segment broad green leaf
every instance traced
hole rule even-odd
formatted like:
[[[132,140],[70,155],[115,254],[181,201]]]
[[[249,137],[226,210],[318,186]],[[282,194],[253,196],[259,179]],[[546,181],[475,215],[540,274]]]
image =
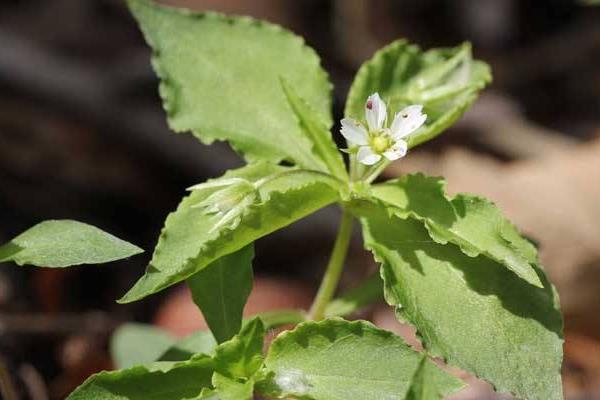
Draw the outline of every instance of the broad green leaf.
[[[214,370],[213,361],[205,355],[188,361],[177,363],[155,363],[150,366],[139,366],[127,369],[115,371],[104,371],[91,376],[69,396],[67,400],[179,400],[196,398],[200,395],[203,389],[211,386],[211,378]]]
[[[254,318],[247,323],[239,333],[230,340],[219,345],[216,350],[214,358],[216,371],[221,374],[233,378],[251,378],[262,365],[263,361],[262,351],[264,343],[265,328],[260,318]]]
[[[491,202],[480,197],[461,193],[453,198],[446,197],[445,182],[442,178],[426,177],[421,174],[403,176],[397,180],[374,186],[371,195],[394,207],[393,211],[401,218],[411,217],[424,221],[432,239],[441,244],[452,243],[458,245],[465,254],[474,257],[482,254],[504,265],[525,280],[535,286],[543,287],[535,268],[537,261],[537,253],[535,247],[527,240],[521,236],[515,226],[511,224]]]
[[[160,361],[183,361],[188,360],[197,354],[201,354],[212,355],[217,347],[217,343],[210,331],[197,331],[182,339],[171,346],[164,351],[161,356],[157,358]]]
[[[211,331],[219,343],[226,341],[239,332],[242,324],[242,315],[245,304],[252,289],[253,281],[252,260],[254,256],[253,246],[249,245],[238,251],[222,257],[192,276],[187,281],[191,291],[193,300],[200,309]]]
[[[304,134],[287,102],[279,80],[283,77],[315,111],[327,127],[331,126],[331,85],[316,53],[300,38],[278,26],[246,17],[232,17],[214,13],[199,13],[160,6],[148,0],[128,0],[129,8],[139,23],[147,41],[153,50],[153,66],[161,81],[160,90],[170,127],[177,132],[190,131],[207,144],[215,140],[226,140],[249,161],[266,160],[276,162],[287,160],[305,168],[327,170],[325,162],[315,153],[314,145]]]
[[[166,332],[152,325],[133,323],[127,323],[118,328],[114,333],[111,339],[110,346],[110,350],[112,358],[117,368],[122,369],[128,368],[137,365],[147,364],[155,361],[169,348],[174,345],[175,339]]]
[[[319,119],[319,114],[303,99],[299,97],[292,85],[284,79],[282,79],[282,87],[286,96],[288,103],[293,111],[303,132],[310,140],[314,145],[314,149],[320,159],[324,161],[329,171],[336,176],[340,178],[348,178],[347,173],[342,156],[331,136],[330,130],[331,126]]]
[[[241,382],[235,379],[216,373],[213,376],[212,381],[219,399],[222,400],[252,400],[253,398],[254,381],[250,379],[244,382]]]
[[[527,283],[498,263],[484,256],[474,258],[466,255],[457,247],[451,244],[443,245],[432,240],[420,221],[392,216],[382,207],[363,208],[363,228],[367,247],[373,251],[378,261],[382,263],[382,274],[385,283],[386,299],[390,305],[396,306],[399,318],[415,326],[427,351],[433,355],[443,357],[450,364],[471,372],[493,384],[499,392],[511,392],[521,398],[533,400],[545,400],[562,399],[560,371],[562,355],[562,324],[557,295],[541,270],[535,267],[545,287],[539,289]]]
[[[211,188],[194,191],[181,202],[177,210],[168,216],[152,259],[145,274],[119,302],[125,303],[135,301],[185,279],[198,272],[221,257],[234,252],[252,243],[257,239],[283,227],[337,200],[340,196],[334,178],[330,176],[262,163],[256,163],[228,173],[221,179],[242,178],[252,182],[265,178],[254,203],[244,208],[237,219],[231,223],[214,230],[223,217],[219,214],[211,214],[202,209],[193,207],[206,199],[221,188]]]
[[[327,306],[325,312],[326,317],[345,316],[349,315],[372,303],[383,300],[383,281],[378,273],[374,273],[363,282],[356,287],[348,291],[332,301]]]
[[[414,351],[399,337],[389,332],[378,329],[369,323],[362,321],[351,322],[339,319],[301,323],[295,330],[282,333],[272,343],[265,361],[267,379],[257,384],[257,389],[264,394],[281,398],[291,397],[326,400],[404,399],[412,385],[412,381],[424,356]],[[463,383],[436,368],[425,377],[432,380],[439,389],[439,399],[459,389]]]
[[[409,147],[413,147],[433,138],[455,122],[471,105],[481,90],[492,80],[489,68],[485,63],[472,59],[470,44],[446,49],[435,49],[423,52],[418,47],[403,40],[398,40],[380,50],[360,68],[351,87],[346,104],[345,115],[361,120],[364,120],[364,105],[367,97],[377,91],[388,105],[388,121],[392,121],[394,114],[410,104],[422,104],[428,117],[424,126],[408,137]]]
[[[85,264],[96,264],[105,263],[129,257],[143,252],[143,250],[133,245],[88,224],[70,220],[49,220],[38,224],[16,237],[6,244],[0,247],[0,262],[7,262],[12,261],[20,265],[32,265],[40,267],[50,267],[59,268]]]

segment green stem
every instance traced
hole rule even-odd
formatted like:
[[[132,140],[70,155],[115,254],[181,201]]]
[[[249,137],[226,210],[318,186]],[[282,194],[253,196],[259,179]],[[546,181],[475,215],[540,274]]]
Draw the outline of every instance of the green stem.
[[[330,258],[322,281],[316,296],[311,307],[309,314],[310,319],[315,320],[320,320],[324,318],[326,308],[333,297],[339,281],[349,246],[351,237],[353,220],[351,215],[348,211],[344,210],[338,232]]]
[[[350,177],[350,181],[353,182],[357,180],[358,178],[358,165],[356,155],[357,154],[353,153],[349,155],[349,161]]]
[[[391,161],[386,160],[382,160],[381,162],[365,174],[365,175],[362,179],[367,183],[371,183],[389,166],[390,162]]]

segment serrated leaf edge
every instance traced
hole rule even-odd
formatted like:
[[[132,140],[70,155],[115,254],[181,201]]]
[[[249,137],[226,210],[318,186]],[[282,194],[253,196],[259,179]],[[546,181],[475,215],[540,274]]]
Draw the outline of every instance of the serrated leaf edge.
[[[540,266],[538,260],[529,260],[527,256],[520,250],[513,245],[511,241],[504,236],[500,230],[499,234],[501,239],[509,244],[511,249],[522,259],[521,261],[529,266],[536,275],[537,280],[533,280],[525,276],[516,269],[505,259],[499,259],[485,250],[473,245],[466,246],[463,242],[470,242],[455,231],[446,230],[458,239],[454,241],[441,239],[434,231],[434,227],[439,225],[424,216],[419,215],[413,211],[403,209],[376,197],[373,197],[379,204],[387,209],[389,217],[393,215],[402,219],[409,217],[423,223],[431,239],[437,243],[444,245],[450,242],[459,247],[462,253],[470,257],[475,258],[482,255],[490,259],[503,265],[528,283],[536,287],[543,288],[543,285],[536,272],[536,267]],[[470,201],[479,201],[493,207],[498,210],[498,215],[503,224],[509,224],[520,234],[518,228],[509,220],[504,216],[494,202],[481,196],[465,193],[459,193],[452,197],[447,195],[446,187],[447,183],[443,177],[428,177],[421,172],[410,175],[413,176],[437,179],[441,187],[444,198],[452,205],[453,200],[460,198]],[[401,181],[404,177],[388,181],[383,183],[382,186],[388,185],[392,185]],[[476,251],[475,254],[471,249]]]
[[[235,224],[223,227],[223,229],[216,231],[213,238],[205,241],[193,257],[189,257],[179,268],[169,273],[172,282],[155,287],[152,293],[160,291],[178,282],[186,279],[206,267],[208,263],[199,268],[193,268],[189,271],[189,266],[195,263],[195,260],[203,253],[209,253],[211,248],[220,243],[223,238],[237,229],[240,225],[244,223],[244,219],[240,218]],[[275,190],[271,191],[263,199],[262,203],[253,207],[263,206],[272,200],[274,196],[287,194],[297,192],[301,192],[308,187],[324,185],[333,188],[322,180],[315,182],[307,182],[293,188],[285,190]],[[182,206],[183,199],[177,209],[168,216],[162,229],[154,254],[162,252],[161,239],[168,235],[168,227],[169,221],[172,215],[176,214]],[[128,293],[118,300],[118,303],[128,303],[139,300],[151,294],[140,296],[128,297]],[[243,243],[236,247],[231,251],[223,256],[239,250],[250,243]],[[262,234],[258,238],[263,237],[287,225],[284,225]],[[144,278],[145,274],[137,281],[139,282]],[[327,204],[333,204],[334,200]],[[251,211],[248,209],[246,215]],[[189,198],[187,195],[184,199]]]
[[[162,11],[202,19],[208,19],[225,22],[230,25],[236,25],[263,29],[289,38],[297,43],[299,49],[307,55],[306,59],[310,60],[313,68],[324,85],[328,95],[326,104],[327,112],[319,114],[327,117],[325,122],[330,128],[333,122],[331,114],[333,86],[328,74],[322,65],[319,55],[308,45],[304,39],[279,25],[247,16],[229,15],[212,11],[199,12],[184,8],[179,8],[156,4],[148,0],[126,0],[130,5],[136,3],[145,3],[149,6]],[[262,157],[248,156],[242,147],[235,141],[226,138],[227,133],[220,129],[212,129],[206,126],[202,131],[195,129],[190,130],[174,126],[171,122],[175,115],[175,110],[177,110],[175,98],[169,94],[171,87],[178,91],[177,85],[166,70],[162,67],[160,59],[160,52],[157,45],[152,39],[150,34],[144,29],[143,24],[139,24],[144,38],[152,49],[151,63],[155,72],[160,79],[159,86],[159,94],[162,101],[162,106],[167,115],[169,126],[175,133],[191,132],[203,143],[208,145],[216,141],[227,142],[236,153],[240,154],[249,162],[260,161]],[[272,157],[267,160],[276,163],[284,161],[296,162],[283,155],[279,157]],[[296,140],[304,142],[305,147],[310,148],[315,147],[305,137],[299,136]],[[311,154],[315,160],[320,160],[312,149]],[[308,168],[313,167],[306,164]]]
[[[402,304],[390,301],[386,293],[387,290],[384,290],[384,297],[386,301],[394,310],[397,319],[401,322],[409,324],[415,329],[415,334],[423,348],[423,352],[430,357],[442,360],[445,365],[464,370],[468,372],[477,378],[483,380],[491,385],[495,393],[502,389],[504,393],[508,393],[514,396],[518,396],[514,392],[506,388],[501,387],[495,384],[484,377],[474,368],[469,369],[454,362],[450,362],[449,357],[443,355],[440,350],[436,351],[432,347],[425,339],[421,331],[411,320],[411,318],[407,318],[404,312]],[[365,248],[370,251],[374,259],[379,265],[379,270],[381,277],[384,282],[384,288],[386,288],[385,282],[386,282],[384,271],[385,265],[389,262],[379,254],[384,252],[377,251],[382,248],[377,243],[365,241]],[[390,218],[394,216],[404,219],[388,209],[385,205],[381,205]],[[558,337],[561,345],[564,343],[564,338]],[[561,366],[556,371],[559,376],[561,372]],[[552,286],[553,291],[556,295],[556,289]],[[382,201],[377,199],[378,203]]]

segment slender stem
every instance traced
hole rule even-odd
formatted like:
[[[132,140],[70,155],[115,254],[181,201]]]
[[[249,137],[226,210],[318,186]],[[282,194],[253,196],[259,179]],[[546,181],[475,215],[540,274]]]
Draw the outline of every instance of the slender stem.
[[[357,178],[357,165],[356,154],[350,154],[349,158],[350,176],[350,181],[354,182]]]
[[[363,179],[366,183],[372,183],[385,169],[390,163],[388,160],[382,160],[380,163],[366,173]]]
[[[309,313],[309,317],[314,320],[320,320],[324,318],[326,308],[333,297],[339,281],[349,246],[351,237],[353,220],[351,215],[348,211],[344,210],[338,232],[330,258],[322,281],[320,287],[314,300]]]

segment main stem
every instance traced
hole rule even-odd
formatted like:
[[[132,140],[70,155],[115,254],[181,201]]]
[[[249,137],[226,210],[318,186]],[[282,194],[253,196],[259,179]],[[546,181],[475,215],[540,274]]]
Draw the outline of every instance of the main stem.
[[[344,210],[339,228],[332,252],[321,284],[311,307],[309,314],[310,319],[315,320],[320,320],[324,318],[325,309],[334,296],[343,268],[351,237],[353,220],[351,215],[348,211]]]

